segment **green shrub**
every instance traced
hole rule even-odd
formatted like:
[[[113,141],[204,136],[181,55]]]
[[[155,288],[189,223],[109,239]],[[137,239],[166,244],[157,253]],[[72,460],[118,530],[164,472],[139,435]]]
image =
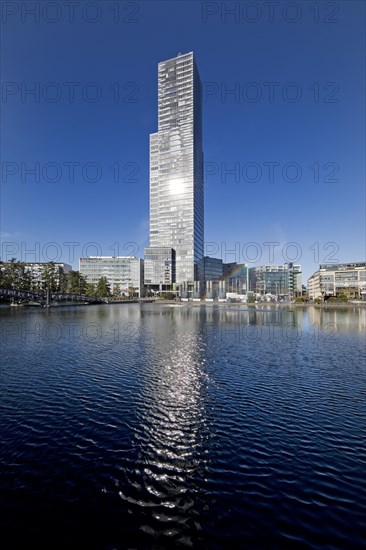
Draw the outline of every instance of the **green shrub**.
[[[174,300],[175,296],[175,294],[170,292],[165,292],[161,294],[161,298],[165,300]]]

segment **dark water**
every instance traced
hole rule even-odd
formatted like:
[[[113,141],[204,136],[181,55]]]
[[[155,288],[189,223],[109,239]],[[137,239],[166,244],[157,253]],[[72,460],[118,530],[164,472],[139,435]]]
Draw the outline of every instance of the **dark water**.
[[[0,522],[3,548],[29,547],[32,542],[38,548],[99,548],[103,549],[191,547],[198,548],[362,548],[366,536],[365,373],[365,341],[366,309],[325,310],[303,309],[292,312],[285,309],[247,311],[238,307],[167,307],[153,304],[41,309],[2,309],[1,401]]]

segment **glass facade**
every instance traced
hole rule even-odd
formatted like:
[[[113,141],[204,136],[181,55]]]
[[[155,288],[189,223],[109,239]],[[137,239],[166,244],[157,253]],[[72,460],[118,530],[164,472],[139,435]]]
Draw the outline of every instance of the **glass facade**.
[[[244,264],[230,263],[226,263],[222,265],[224,269],[225,286],[225,290],[228,292],[243,294],[247,293],[248,289],[248,267]]]
[[[271,265],[255,267],[249,269],[249,286],[251,291],[264,295],[268,294],[288,296],[290,299],[301,295],[302,283],[302,277],[301,266],[292,263],[281,265]]]
[[[204,266],[205,280],[208,281],[208,280],[218,282],[223,276],[224,272],[223,263],[222,259],[214,258],[205,255],[204,260]]]
[[[175,272],[176,283],[199,281],[203,281],[204,213],[203,164],[202,139],[202,99],[200,78],[192,52],[160,63],[158,67],[158,132],[150,135],[150,247],[166,247],[175,249],[176,272]]]
[[[162,284],[165,285],[172,285],[175,281],[175,252],[172,248],[164,247],[150,247],[145,249],[144,256],[144,277],[145,285],[149,285],[153,286]]]

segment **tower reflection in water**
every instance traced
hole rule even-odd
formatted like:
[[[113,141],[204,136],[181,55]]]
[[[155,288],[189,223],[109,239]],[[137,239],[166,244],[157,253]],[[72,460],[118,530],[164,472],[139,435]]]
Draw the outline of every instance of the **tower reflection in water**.
[[[130,505],[130,513],[138,512],[140,531],[158,539],[168,537],[186,545],[193,544],[192,536],[199,531],[199,515],[196,495],[204,477],[208,437],[208,431],[206,414],[208,377],[205,370],[205,345],[198,327],[195,313],[190,310],[165,307],[153,314],[141,312],[141,321],[144,337],[140,347],[140,361],[143,380],[139,382],[141,387],[136,404],[136,425],[132,426],[136,463],[126,474],[126,483],[118,495]]]

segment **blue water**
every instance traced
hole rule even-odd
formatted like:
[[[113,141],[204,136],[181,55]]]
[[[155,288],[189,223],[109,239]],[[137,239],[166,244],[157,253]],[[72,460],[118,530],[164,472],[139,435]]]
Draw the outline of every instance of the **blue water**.
[[[2,308],[0,312],[2,323],[0,453],[0,524],[3,541],[9,538],[8,548],[36,546],[40,548],[99,548],[103,549],[192,547],[197,548],[362,548],[366,534],[366,457],[365,448],[366,416],[365,343],[366,309],[289,309],[264,307],[249,311],[240,306],[168,306],[152,304],[125,304],[42,309]]]

